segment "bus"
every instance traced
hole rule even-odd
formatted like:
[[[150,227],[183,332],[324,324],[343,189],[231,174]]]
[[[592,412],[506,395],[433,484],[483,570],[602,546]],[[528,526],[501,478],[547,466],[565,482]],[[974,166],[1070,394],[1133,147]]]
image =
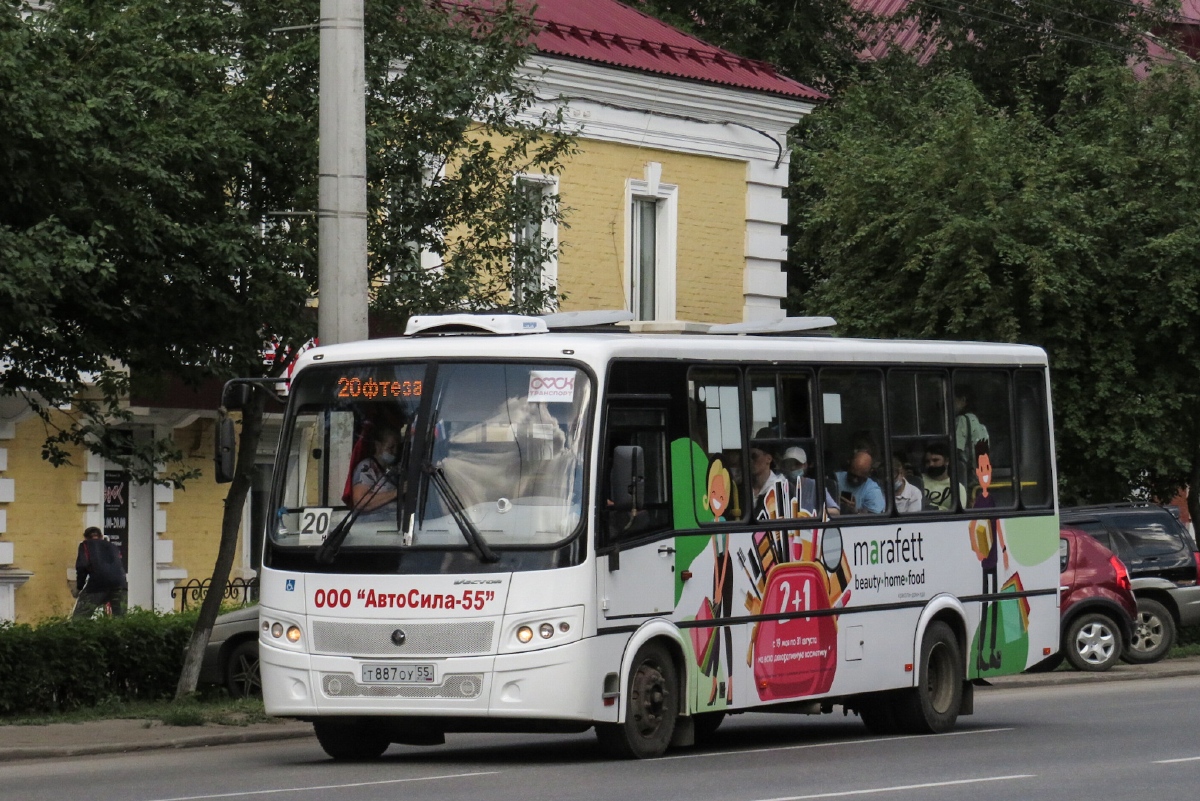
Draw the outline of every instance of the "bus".
[[[829,317],[723,325],[622,322],[620,314],[576,313],[539,317],[461,314],[414,317],[401,337],[312,348],[299,357],[289,381],[260,576],[260,664],[266,712],[312,722],[320,744],[333,759],[376,759],[393,743],[436,745],[453,732],[583,732],[593,728],[604,752],[619,758],[651,758],[710,737],[726,715],[757,711],[856,714],[870,732],[944,733],[973,708],[973,686],[991,677],[1024,671],[1058,651],[1058,527],[1047,359],[1042,349],[1024,345],[851,339],[824,334]]]

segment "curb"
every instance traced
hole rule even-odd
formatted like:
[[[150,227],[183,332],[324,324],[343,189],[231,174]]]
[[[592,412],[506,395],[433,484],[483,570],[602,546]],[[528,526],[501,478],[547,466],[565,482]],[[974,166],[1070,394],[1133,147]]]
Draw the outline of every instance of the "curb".
[[[276,731],[268,730],[210,733],[141,742],[92,743],[85,745],[59,746],[22,746],[0,747],[0,762],[126,753],[154,750],[179,749],[265,742],[313,737],[310,723],[302,726],[289,726]]]
[[[988,680],[987,687],[1002,689],[1084,684],[1166,678],[1200,675],[1200,667],[1193,663],[1185,665],[1166,667],[1151,670],[1134,668],[1124,670],[1117,668],[1104,672],[1094,673],[1071,670],[1058,671],[1036,675],[1022,674]]]

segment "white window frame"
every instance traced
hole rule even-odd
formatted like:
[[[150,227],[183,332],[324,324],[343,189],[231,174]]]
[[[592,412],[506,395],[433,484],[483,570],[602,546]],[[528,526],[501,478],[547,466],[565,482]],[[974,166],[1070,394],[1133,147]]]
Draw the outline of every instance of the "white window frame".
[[[542,264],[540,275],[542,289],[553,287],[557,290],[558,279],[558,223],[552,219],[542,220],[541,231],[542,238],[551,242],[552,250],[550,257]],[[543,197],[559,196],[559,178],[555,175],[521,173],[514,176],[514,185],[523,183],[540,186]],[[554,313],[558,308],[558,299],[556,290],[554,297],[550,299],[549,306],[545,311]],[[514,230],[511,235],[515,242],[518,233]],[[510,291],[515,291],[515,285]]]
[[[625,223],[624,273],[623,290],[625,294],[626,308],[640,319],[652,319],[656,321],[670,321],[676,319],[676,271],[677,251],[678,185],[660,183],[661,164],[653,161],[646,166],[645,180],[630,179],[626,180],[624,209]],[[635,200],[655,200],[657,206],[655,256],[655,309],[651,318],[640,313],[635,292],[634,232],[633,205]]]

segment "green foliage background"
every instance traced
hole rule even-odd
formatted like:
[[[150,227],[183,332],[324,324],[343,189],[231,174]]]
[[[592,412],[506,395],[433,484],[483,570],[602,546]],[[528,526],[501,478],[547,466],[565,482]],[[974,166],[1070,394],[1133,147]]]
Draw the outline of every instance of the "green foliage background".
[[[196,613],[164,615],[135,610],[125,616],[72,620],[51,620],[36,626],[8,623],[0,625],[0,715],[9,716],[64,712],[114,701],[159,700],[172,697],[183,660],[184,650],[195,623]]]

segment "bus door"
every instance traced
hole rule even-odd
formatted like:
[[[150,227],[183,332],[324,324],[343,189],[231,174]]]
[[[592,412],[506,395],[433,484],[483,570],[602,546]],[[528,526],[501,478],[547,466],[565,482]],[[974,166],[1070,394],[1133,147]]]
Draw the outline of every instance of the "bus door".
[[[671,532],[667,437],[668,403],[649,397],[633,399],[610,398],[600,480],[597,545],[601,558],[596,561],[603,595],[602,608],[607,618],[671,614],[674,604],[675,544]],[[631,470],[635,481],[640,481],[644,498],[639,506],[630,502]]]

